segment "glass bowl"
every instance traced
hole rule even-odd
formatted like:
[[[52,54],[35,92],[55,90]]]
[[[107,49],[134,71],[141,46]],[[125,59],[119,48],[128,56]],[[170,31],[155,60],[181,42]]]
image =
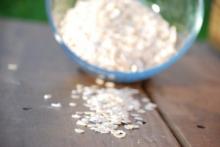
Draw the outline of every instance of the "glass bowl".
[[[60,22],[64,16],[67,10],[75,4],[76,0],[46,0],[46,8],[50,26],[56,40],[64,50],[67,54],[75,63],[79,64],[81,68],[87,71],[92,74],[95,74],[114,81],[118,82],[129,83],[149,78],[163,71],[169,67],[182,57],[188,50],[192,45],[196,38],[198,33],[200,30],[202,25],[204,12],[204,4],[203,0],[141,0],[148,6],[154,10],[158,11],[163,17],[166,20],[172,25],[174,25],[177,29],[177,35],[178,39],[177,44],[177,53],[168,59],[168,60],[161,64],[145,70],[144,71],[130,72],[109,71],[94,65],[90,64],[79,57],[73,52],[70,49],[65,43],[61,36],[57,27]]]

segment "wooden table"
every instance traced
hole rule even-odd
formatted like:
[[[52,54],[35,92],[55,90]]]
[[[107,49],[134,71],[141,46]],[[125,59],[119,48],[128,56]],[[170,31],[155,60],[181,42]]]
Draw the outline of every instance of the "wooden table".
[[[30,23],[18,21],[0,20],[0,147],[85,147],[89,146],[94,147],[98,146],[115,147],[176,147],[180,146],[207,147],[220,147],[220,55],[211,48],[209,44],[205,43],[196,43],[188,54],[180,61],[168,70],[149,80],[129,85],[140,89],[154,101],[158,105],[158,109],[152,112],[148,112],[144,117],[148,123],[136,131],[129,132],[127,137],[123,139],[117,139],[109,135],[101,135],[88,130],[82,135],[75,134],[73,130],[75,125],[69,116],[75,111],[64,105],[61,110],[54,110],[49,107],[50,102],[43,99],[44,94],[51,93],[54,97],[53,101],[59,101],[67,105],[69,101],[68,97],[71,90],[77,83],[86,84],[88,85],[94,83],[94,78],[81,71],[75,64],[70,61],[54,40],[47,24]],[[17,64],[17,69],[12,66]]]

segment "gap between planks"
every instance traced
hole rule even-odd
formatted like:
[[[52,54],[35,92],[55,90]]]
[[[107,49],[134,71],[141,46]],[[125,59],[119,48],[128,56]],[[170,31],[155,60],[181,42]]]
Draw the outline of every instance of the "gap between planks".
[[[179,133],[177,132],[179,131],[175,131],[174,125],[171,125],[171,121],[169,121],[169,120],[163,113],[160,109],[156,101],[155,102],[151,93],[146,86],[147,85],[149,84],[145,84],[150,82],[150,80],[145,80],[147,81],[143,81],[139,84],[141,85],[140,87],[146,95],[151,101],[157,105],[157,108],[154,110],[158,113],[161,118],[161,119],[170,131],[171,133],[178,143],[180,147],[191,147],[191,145],[185,140],[187,139],[182,140],[178,138],[182,138],[184,136]]]

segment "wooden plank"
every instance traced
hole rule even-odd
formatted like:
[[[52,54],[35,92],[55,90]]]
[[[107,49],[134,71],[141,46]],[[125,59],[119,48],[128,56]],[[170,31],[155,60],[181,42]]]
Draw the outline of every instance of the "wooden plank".
[[[180,141],[184,146],[203,147],[220,147],[220,78],[220,54],[213,49],[209,44],[205,43],[197,43],[192,49],[189,54],[185,56],[182,60],[165,72],[157,76],[146,82],[145,88],[150,94],[154,101],[159,105],[159,109],[164,118],[168,123]]]
[[[117,139],[109,135],[100,135],[88,130],[82,136],[74,133],[74,123],[70,117],[74,110],[69,108],[67,105],[70,100],[68,97],[72,89],[77,83],[86,84],[93,84],[95,79],[80,71],[76,65],[70,61],[64,53],[58,46],[52,37],[48,26],[41,24],[6,21],[1,20],[0,23],[0,106],[0,146],[15,147],[83,147],[91,146],[90,147],[104,146],[109,147],[115,146],[120,147],[147,147],[156,147],[163,146],[176,147],[180,146],[156,111],[147,113],[144,117],[149,124],[143,126],[141,129],[129,132],[127,137],[123,139]],[[51,101],[59,101],[64,104],[63,108],[59,110],[54,110],[49,107]],[[53,94],[53,99],[47,102],[43,99],[43,95],[48,93]],[[17,64],[17,70],[8,70],[8,64]],[[135,84],[130,86],[139,87],[140,84]]]

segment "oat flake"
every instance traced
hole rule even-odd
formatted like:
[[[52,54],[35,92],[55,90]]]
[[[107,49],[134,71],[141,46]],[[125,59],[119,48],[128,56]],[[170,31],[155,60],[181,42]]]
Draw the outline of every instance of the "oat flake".
[[[60,108],[62,106],[61,103],[51,103],[51,107],[58,108]]]
[[[81,134],[85,132],[85,131],[81,129],[76,128],[73,130],[77,133]]]

